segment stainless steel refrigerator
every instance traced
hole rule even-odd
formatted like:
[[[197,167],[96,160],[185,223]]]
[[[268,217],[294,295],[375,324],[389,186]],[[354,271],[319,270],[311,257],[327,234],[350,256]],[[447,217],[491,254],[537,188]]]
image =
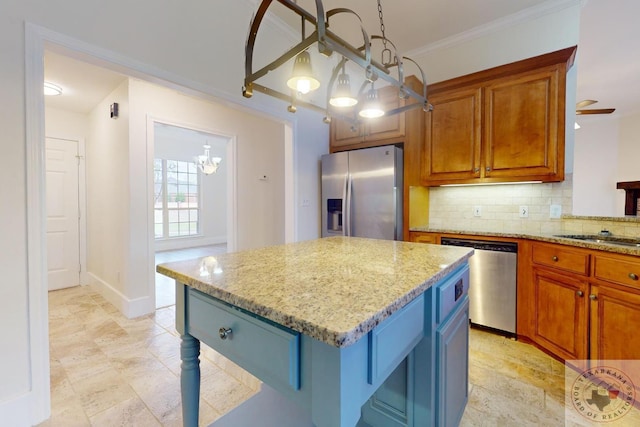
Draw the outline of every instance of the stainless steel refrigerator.
[[[392,240],[402,240],[403,159],[402,149],[394,146],[377,147],[322,155],[322,237],[341,235]]]

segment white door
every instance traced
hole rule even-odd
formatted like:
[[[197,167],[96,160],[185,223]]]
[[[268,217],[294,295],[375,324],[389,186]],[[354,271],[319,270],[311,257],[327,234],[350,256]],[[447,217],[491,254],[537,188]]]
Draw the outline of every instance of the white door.
[[[80,264],[79,243],[79,222],[78,141],[46,138],[46,188],[47,234],[48,278],[48,290],[54,290],[79,285]]]

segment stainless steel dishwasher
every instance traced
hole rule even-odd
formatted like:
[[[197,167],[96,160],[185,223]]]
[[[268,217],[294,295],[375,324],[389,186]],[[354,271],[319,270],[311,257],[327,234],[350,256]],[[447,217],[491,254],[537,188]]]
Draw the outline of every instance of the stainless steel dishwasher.
[[[442,245],[460,246],[474,248],[474,255],[469,259],[470,273],[469,299],[470,305],[470,320],[473,324],[516,335],[516,294],[517,272],[517,243],[451,238],[444,238],[440,239]]]

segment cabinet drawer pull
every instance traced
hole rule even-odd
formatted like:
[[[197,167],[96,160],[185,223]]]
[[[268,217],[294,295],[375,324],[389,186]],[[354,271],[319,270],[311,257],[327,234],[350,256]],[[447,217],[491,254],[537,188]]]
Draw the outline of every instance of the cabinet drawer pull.
[[[633,273],[629,273],[628,277],[632,280],[636,281],[640,278],[639,277],[637,274]]]
[[[554,262],[558,262],[559,258],[558,257],[554,255],[553,257],[552,255],[552,259]]]
[[[583,297],[584,293],[582,292],[584,291],[578,290],[576,293],[578,297]]]
[[[222,327],[219,330],[219,336],[222,340],[226,340],[232,333],[232,328]]]
[[[589,298],[594,301],[597,300],[597,295],[593,294],[590,294]]]

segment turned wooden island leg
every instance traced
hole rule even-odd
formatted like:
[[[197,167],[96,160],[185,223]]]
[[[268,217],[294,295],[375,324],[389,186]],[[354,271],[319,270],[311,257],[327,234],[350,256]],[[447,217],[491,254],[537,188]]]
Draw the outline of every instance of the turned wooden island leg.
[[[198,427],[199,417],[200,376],[199,356],[200,350],[200,341],[188,334],[183,334],[181,338],[181,392],[183,423],[184,427]]]

